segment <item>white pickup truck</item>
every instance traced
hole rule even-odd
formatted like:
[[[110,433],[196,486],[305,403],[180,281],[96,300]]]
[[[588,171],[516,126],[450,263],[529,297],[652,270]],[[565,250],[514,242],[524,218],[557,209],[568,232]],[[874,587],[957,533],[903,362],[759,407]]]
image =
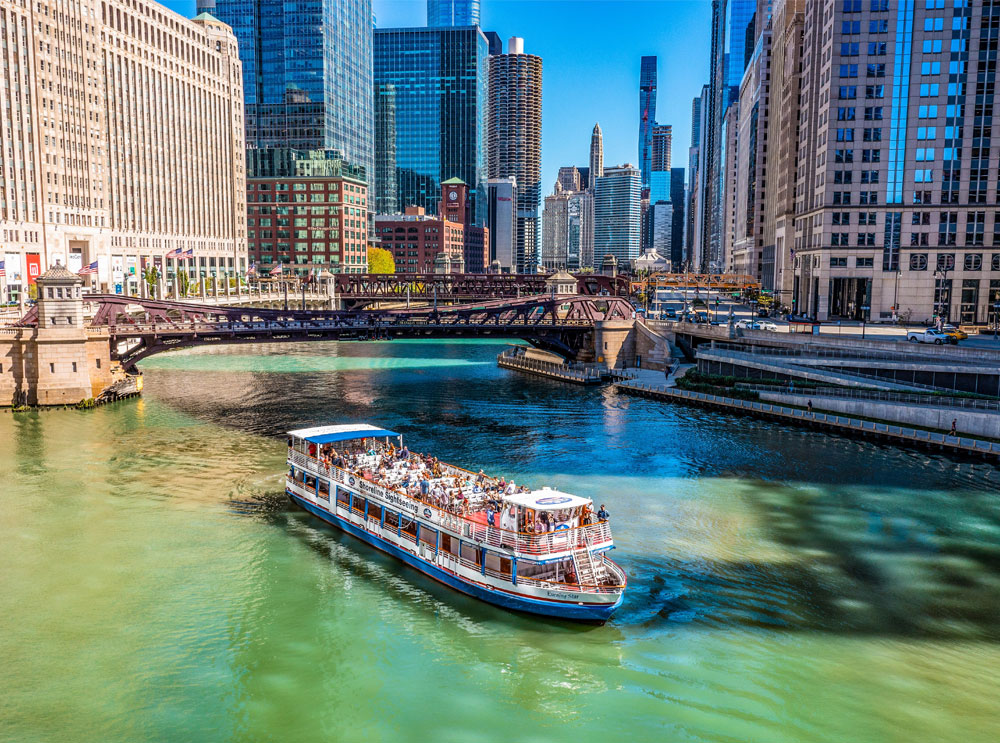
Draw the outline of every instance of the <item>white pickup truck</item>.
[[[957,341],[952,337],[934,328],[928,328],[921,330],[907,331],[907,341],[913,343],[932,343],[938,345],[942,345],[946,343],[956,343]]]

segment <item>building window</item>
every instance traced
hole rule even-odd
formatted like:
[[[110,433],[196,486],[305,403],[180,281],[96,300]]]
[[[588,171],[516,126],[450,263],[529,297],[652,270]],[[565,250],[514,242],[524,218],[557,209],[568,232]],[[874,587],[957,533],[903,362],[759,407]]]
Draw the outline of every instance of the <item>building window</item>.
[[[873,268],[873,257],[856,257],[856,267],[861,268]]]
[[[910,271],[926,271],[928,266],[928,255],[924,253],[916,253],[910,255],[910,261],[909,265]]]
[[[830,257],[830,267],[847,267],[847,257]]]
[[[982,268],[982,254],[965,254],[964,265],[966,271],[980,271]]]

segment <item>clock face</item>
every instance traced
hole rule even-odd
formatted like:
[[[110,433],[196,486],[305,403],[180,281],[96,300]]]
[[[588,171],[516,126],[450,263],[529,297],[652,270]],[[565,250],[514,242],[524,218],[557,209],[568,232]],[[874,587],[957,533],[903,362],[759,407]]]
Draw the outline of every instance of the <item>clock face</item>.
[[[457,191],[450,191],[448,195],[448,200],[453,201],[457,200],[458,196],[458,195]]]

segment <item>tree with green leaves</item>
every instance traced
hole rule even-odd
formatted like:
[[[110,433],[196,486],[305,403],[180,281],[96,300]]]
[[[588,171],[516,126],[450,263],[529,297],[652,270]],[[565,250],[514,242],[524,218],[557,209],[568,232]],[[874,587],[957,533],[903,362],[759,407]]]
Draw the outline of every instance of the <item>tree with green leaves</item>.
[[[142,276],[148,287],[148,295],[151,297],[155,297],[157,293],[156,287],[160,277],[160,271],[153,265],[147,265],[143,272]]]
[[[368,272],[372,274],[395,274],[395,265],[392,253],[388,250],[376,247],[369,247],[367,253],[367,260]]]

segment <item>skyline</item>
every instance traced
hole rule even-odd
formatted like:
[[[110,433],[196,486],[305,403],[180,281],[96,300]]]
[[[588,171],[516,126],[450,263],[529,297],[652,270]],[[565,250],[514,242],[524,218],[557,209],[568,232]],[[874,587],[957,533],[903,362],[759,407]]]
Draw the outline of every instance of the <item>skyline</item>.
[[[686,168],[691,131],[691,100],[698,95],[709,73],[711,3],[707,0],[619,0],[617,13],[608,14],[607,4],[591,0],[483,0],[481,28],[499,33],[505,47],[510,35],[524,38],[525,52],[543,59],[542,194],[551,193],[560,165],[587,166],[591,133],[595,123],[601,123],[606,167],[628,163],[637,166],[638,96],[640,58],[645,55],[658,56],[658,123],[673,125],[675,163]],[[372,0],[378,28],[421,26],[426,24],[426,0]],[[167,0],[164,5],[190,18],[194,16],[195,0]],[[585,83],[591,91],[581,102],[581,90]],[[530,4],[532,16],[526,16],[523,9]],[[684,74],[670,74],[679,68]]]

